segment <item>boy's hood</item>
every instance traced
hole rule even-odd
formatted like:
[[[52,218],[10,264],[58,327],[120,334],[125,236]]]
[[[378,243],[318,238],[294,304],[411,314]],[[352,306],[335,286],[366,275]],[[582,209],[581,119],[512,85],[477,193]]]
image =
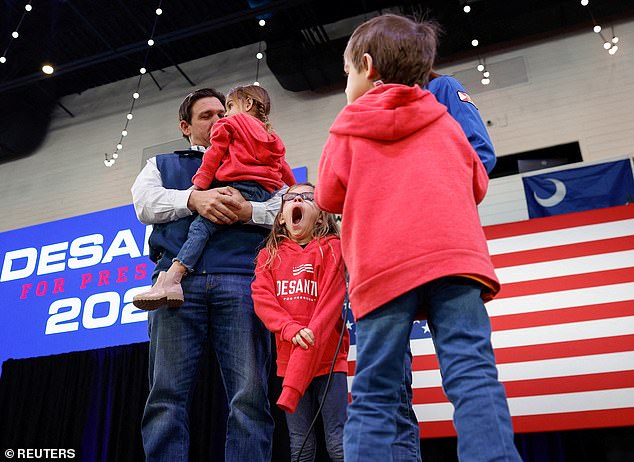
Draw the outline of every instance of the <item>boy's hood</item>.
[[[412,87],[398,84],[383,84],[372,89],[342,110],[337,117],[330,129],[331,134],[349,135],[377,140],[388,141],[398,140],[408,136],[435,121],[446,112],[446,108],[437,102],[434,95],[416,85]]]

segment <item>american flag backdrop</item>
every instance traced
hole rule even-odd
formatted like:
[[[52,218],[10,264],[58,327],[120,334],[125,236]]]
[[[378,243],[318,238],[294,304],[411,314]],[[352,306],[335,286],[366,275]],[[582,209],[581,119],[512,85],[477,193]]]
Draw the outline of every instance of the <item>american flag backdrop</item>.
[[[502,288],[496,299],[486,304],[493,327],[492,341],[495,351],[500,379],[505,386],[515,431],[519,433],[528,432],[634,425],[634,205],[630,205],[485,227],[489,248]],[[412,331],[414,405],[423,437],[439,437],[456,435],[452,423],[453,408],[442,392],[440,375],[430,335],[425,322],[416,321]],[[354,323],[348,322],[352,343],[349,358],[349,385],[353,377],[356,354]]]

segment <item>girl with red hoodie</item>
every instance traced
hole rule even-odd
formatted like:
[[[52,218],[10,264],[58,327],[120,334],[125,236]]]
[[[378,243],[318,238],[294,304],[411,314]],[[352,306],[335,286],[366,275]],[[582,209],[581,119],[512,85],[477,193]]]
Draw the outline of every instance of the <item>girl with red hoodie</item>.
[[[211,145],[203,155],[202,164],[192,179],[192,189],[203,190],[209,188],[214,180],[238,189],[246,200],[261,202],[268,200],[274,193],[285,185],[296,184],[291,168],[285,160],[285,147],[281,140],[273,131],[268,118],[271,106],[268,92],[259,85],[237,86],[228,92],[225,117],[214,123],[211,134]],[[136,295],[133,299],[133,304],[140,309],[153,310],[165,305],[172,308],[179,306],[185,301],[180,281],[188,272],[192,272],[208,241],[219,226],[199,215],[190,226],[187,239],[167,272],[160,272],[155,284],[149,291]]]
[[[258,255],[252,291],[255,311],[269,330],[275,333],[277,349],[277,375],[284,378],[282,392],[277,402],[278,406],[285,411],[289,431],[292,461],[296,460],[319,403],[323,400],[322,415],[327,450],[332,461],[343,461],[343,433],[348,398],[347,381],[349,337],[346,329],[340,346],[340,338],[344,322],[342,314],[346,285],[338,228],[332,215],[319,210],[314,201],[314,188],[309,182],[291,187],[282,197],[283,203],[265,247]],[[307,438],[301,461],[313,461],[315,456],[315,438],[313,434]],[[331,382],[328,387],[328,374],[335,362]]]

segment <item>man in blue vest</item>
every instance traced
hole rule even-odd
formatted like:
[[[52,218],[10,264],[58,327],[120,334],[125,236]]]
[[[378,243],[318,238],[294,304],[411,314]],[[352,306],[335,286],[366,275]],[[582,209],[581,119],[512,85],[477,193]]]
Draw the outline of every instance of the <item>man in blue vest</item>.
[[[266,203],[249,203],[236,190],[227,186],[205,191],[190,191],[191,179],[200,165],[203,152],[209,147],[211,126],[225,114],[224,96],[215,90],[208,88],[194,91],[185,98],[179,110],[179,128],[192,147],[188,150],[159,155],[149,160],[132,187],[133,202],[139,221],[155,225],[149,240],[151,257],[156,263],[154,277],[168,268],[187,236],[189,225],[197,213],[219,224],[233,224],[219,230],[207,244],[203,255],[195,268],[182,282],[185,298],[184,304],[176,309],[161,308],[148,314],[150,342],[149,368],[150,390],[143,417],[142,430],[144,450],[148,461],[187,461],[189,451],[188,408],[205,341],[209,343],[218,360],[229,404],[225,450],[225,461],[271,461],[273,425],[267,393],[267,384],[271,358],[269,333],[254,313],[250,287],[258,248],[269,230],[259,225],[271,225],[282,200],[278,194]]]

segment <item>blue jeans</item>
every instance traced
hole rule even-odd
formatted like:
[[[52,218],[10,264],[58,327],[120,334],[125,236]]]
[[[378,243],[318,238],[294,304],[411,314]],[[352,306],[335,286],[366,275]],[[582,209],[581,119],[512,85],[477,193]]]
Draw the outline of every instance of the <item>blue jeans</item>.
[[[148,314],[150,341],[149,370],[150,390],[142,421],[142,436],[147,461],[184,461],[188,460],[189,444],[188,411],[204,343],[208,341],[218,360],[229,406],[225,452],[226,461],[270,461],[272,453],[273,420],[270,413],[267,385],[271,359],[270,348],[270,335],[254,312],[250,287],[252,276],[237,274],[217,274],[201,275],[193,274],[183,279],[185,302],[180,308],[155,310]]]
[[[398,411],[395,416],[396,420],[396,438],[392,446],[392,454],[394,462],[421,462],[420,441],[420,433],[419,424],[413,408],[412,371],[412,354],[408,341],[406,352],[403,363],[403,378],[399,388],[400,398]]]
[[[439,362],[445,394],[454,407],[454,423],[458,436],[458,454],[461,461],[473,462],[486,461],[503,461],[522,462],[513,441],[513,431],[504,388],[498,380],[494,356],[490,340],[491,332],[490,321],[480,297],[481,285],[475,281],[459,277],[447,277],[432,281],[400,296],[358,320],[356,327],[357,345],[356,373],[352,386],[352,398],[344,433],[345,462],[376,461],[393,461],[392,446],[396,438],[396,415],[399,410],[403,372],[403,360],[394,360],[405,357],[413,320],[420,309],[427,308],[429,326]]]
[[[327,451],[332,462],[343,462],[344,458],[343,447],[343,431],[346,418],[346,411],[348,399],[347,377],[344,372],[333,372],[331,380],[321,412]],[[313,420],[323,398],[328,375],[315,377],[300,400],[294,413],[286,413],[286,420],[289,431],[291,454],[291,462],[296,462],[307,432]],[[314,429],[310,434],[302,451],[300,462],[314,462],[316,453],[316,441]]]
[[[193,272],[196,264],[202,255],[207,243],[213,236],[220,226],[201,216],[197,216],[193,221],[190,226],[187,239],[174,259],[187,268],[188,272]],[[215,184],[212,186],[216,187],[221,185],[234,187],[240,191],[245,199],[249,201],[264,202],[273,196],[255,181],[240,181],[229,183]]]

